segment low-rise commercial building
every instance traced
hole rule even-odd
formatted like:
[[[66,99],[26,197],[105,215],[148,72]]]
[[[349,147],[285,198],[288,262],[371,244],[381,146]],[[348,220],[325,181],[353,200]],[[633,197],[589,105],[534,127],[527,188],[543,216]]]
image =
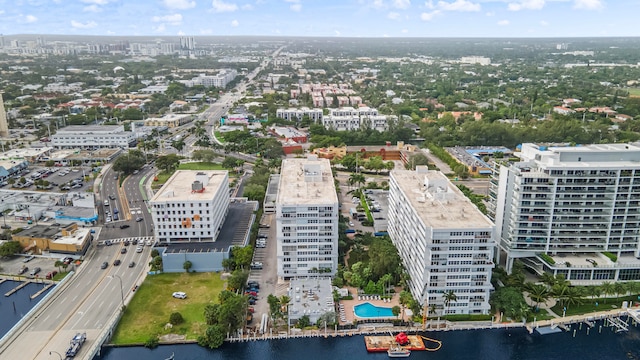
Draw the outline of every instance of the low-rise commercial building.
[[[72,223],[63,227],[48,225],[34,225],[19,232],[12,235],[12,239],[19,242],[26,252],[31,252],[35,254],[50,253],[54,253],[76,255],[84,255],[90,244],[93,239],[89,228],[80,228],[76,223]]]
[[[186,114],[168,114],[160,118],[149,118],[144,121],[144,126],[165,127],[170,128],[174,128],[188,123],[192,121],[193,119],[192,115]]]
[[[135,147],[137,142],[134,132],[124,131],[124,125],[72,125],[58,130],[58,132],[51,137],[51,145],[57,148],[86,148],[115,147],[125,148]]]

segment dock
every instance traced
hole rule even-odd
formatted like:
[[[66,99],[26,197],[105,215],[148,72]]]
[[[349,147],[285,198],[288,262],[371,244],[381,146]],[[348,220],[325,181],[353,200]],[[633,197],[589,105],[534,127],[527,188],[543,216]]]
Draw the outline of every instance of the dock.
[[[43,288],[34,294],[30,296],[30,299],[34,300],[33,299],[39,296],[50,288],[54,286],[56,284],[54,283],[49,283]]]
[[[607,321],[612,326],[614,326],[621,331],[625,331],[625,323],[619,319],[620,317],[629,316],[633,317],[636,321],[640,322],[640,310],[632,309],[613,309],[615,310],[604,311],[596,313],[592,313],[579,315],[575,315],[529,323],[525,324],[529,333],[533,333],[536,329],[540,333],[552,333],[547,329],[561,329],[565,331],[569,331],[567,325],[580,323],[584,323],[591,328],[594,326],[594,321],[601,320]]]
[[[13,294],[29,284],[31,282],[29,281],[25,281],[13,289],[6,293],[5,292],[5,297],[7,297]]]
[[[394,336],[388,335],[374,335],[370,336],[364,336],[365,344],[368,352],[385,352],[393,346],[397,345],[396,341]],[[426,349],[425,345],[420,336],[416,335],[408,335],[409,344],[402,346],[404,348],[413,351],[425,351]]]

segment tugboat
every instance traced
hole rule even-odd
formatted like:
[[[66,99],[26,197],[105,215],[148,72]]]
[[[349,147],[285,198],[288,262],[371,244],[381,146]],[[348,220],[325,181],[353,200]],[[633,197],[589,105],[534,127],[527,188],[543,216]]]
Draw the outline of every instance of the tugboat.
[[[403,348],[399,345],[395,345],[395,346],[390,347],[387,351],[389,358],[401,358],[408,357],[411,355],[411,351],[408,349]]]

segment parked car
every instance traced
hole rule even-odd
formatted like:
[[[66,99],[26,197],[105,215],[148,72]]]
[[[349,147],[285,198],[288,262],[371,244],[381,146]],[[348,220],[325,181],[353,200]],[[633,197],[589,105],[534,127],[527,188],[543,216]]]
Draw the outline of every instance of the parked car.
[[[106,269],[108,266],[109,265],[108,262],[103,262],[101,266],[101,269]]]
[[[23,263],[25,263],[29,262],[35,258],[35,256],[31,255],[29,256],[28,256],[23,259]]]
[[[18,272],[19,275],[21,275],[25,273],[29,270],[29,268],[25,266],[23,266]]]
[[[263,264],[260,262],[252,262],[250,266],[252,270],[253,269],[261,269],[263,268]]]
[[[31,276],[35,276],[37,274],[41,271],[41,268],[39,267],[35,267],[30,273]]]
[[[46,274],[46,279],[53,279],[54,276],[57,275],[58,272],[56,271],[51,271]]]
[[[117,213],[114,213],[113,216],[113,220],[115,221],[119,220],[119,217]]]
[[[71,186],[71,189],[77,189],[82,188],[83,185],[80,183],[76,184],[75,184]]]
[[[187,298],[187,294],[183,292],[175,292],[171,295],[175,298],[181,299],[185,299]]]
[[[247,284],[248,287],[251,287],[259,289],[260,285],[259,287],[259,282],[251,280],[252,281],[248,281]]]
[[[70,264],[72,264],[70,263],[74,261],[74,259],[70,257],[66,257],[63,259],[63,263],[68,265]]]

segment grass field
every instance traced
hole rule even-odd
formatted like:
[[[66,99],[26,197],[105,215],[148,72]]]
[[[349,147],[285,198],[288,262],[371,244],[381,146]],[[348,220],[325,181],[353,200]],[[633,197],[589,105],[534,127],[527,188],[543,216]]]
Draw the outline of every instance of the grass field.
[[[615,298],[598,298],[594,299],[588,298],[583,299],[583,304],[567,305],[566,316],[584,314],[593,312],[613,310],[621,307],[623,301],[638,301],[638,297],[634,295],[632,296],[627,296]],[[558,302],[552,309],[553,312],[559,315],[563,314],[563,306]]]
[[[174,334],[186,335],[187,339],[195,340],[207,328],[204,319],[204,308],[207,304],[216,303],[218,296],[224,285],[219,273],[168,273],[156,275],[150,275],[139,288],[118,325],[111,343],[123,345],[142,343],[154,336],[161,336],[169,333]],[[169,322],[169,317],[172,312],[179,312],[185,320],[184,324],[177,325],[170,329],[165,329],[165,325]],[[188,294],[186,299],[174,299],[171,294],[176,291],[182,291]]]
[[[628,91],[630,96],[640,97],[640,88],[627,88],[626,90]]]
[[[162,171],[156,176],[157,180],[158,181],[153,181],[152,185],[152,189],[159,189],[169,178],[173,173],[169,173]]]
[[[224,170],[224,169],[221,164],[208,162],[193,162],[191,163],[184,163],[179,165],[178,169],[181,170]]]

